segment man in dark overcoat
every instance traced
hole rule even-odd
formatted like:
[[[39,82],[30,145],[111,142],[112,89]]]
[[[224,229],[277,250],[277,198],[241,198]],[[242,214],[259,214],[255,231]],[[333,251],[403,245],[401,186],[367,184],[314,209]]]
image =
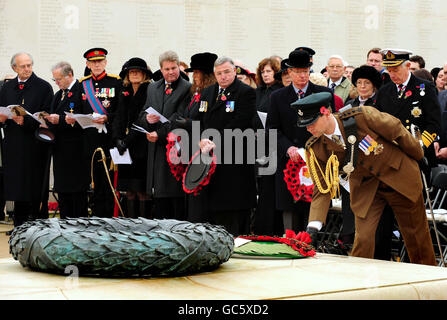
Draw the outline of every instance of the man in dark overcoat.
[[[3,149],[4,187],[5,200],[14,201],[14,225],[17,226],[28,220],[48,217],[48,166],[49,160],[48,145],[36,139],[35,133],[41,124],[28,114],[24,115],[16,115],[11,118],[0,117],[0,121],[3,126],[5,136],[2,142]],[[17,74],[16,78],[5,83],[0,93],[0,106],[20,105],[31,114],[43,111],[49,112],[54,90],[48,82],[36,76],[33,70],[33,60],[30,54],[24,53],[17,53],[12,57],[11,67]]]
[[[256,192],[254,162],[250,164],[247,144],[251,142],[236,143],[238,139],[232,137],[231,133],[242,132],[253,127],[252,120],[256,112],[256,94],[254,89],[237,79],[235,63],[229,57],[221,57],[214,62],[214,72],[217,83],[204,89],[200,101],[199,114],[201,131],[213,129],[220,137],[213,137],[213,141],[208,137],[202,135],[200,142],[201,154],[208,154],[213,148],[217,158],[217,164],[215,172],[210,178],[209,186],[206,186],[208,215],[212,223],[222,225],[235,236],[249,233],[250,215],[256,204]],[[220,155],[216,150],[218,138],[220,146]],[[228,151],[232,151],[232,158],[228,157]],[[241,163],[235,162],[236,158],[242,159]]]
[[[309,81],[311,63],[309,54],[304,50],[295,50],[290,53],[287,63],[288,71],[292,78],[292,83],[288,86],[275,91],[271,96],[271,104],[267,118],[266,125],[267,129],[277,129],[277,153],[276,188],[276,199],[277,209],[283,212],[284,228],[296,231],[305,230],[307,224],[307,220],[310,203],[300,200],[295,202],[293,197],[287,188],[287,184],[284,180],[284,170],[289,160],[297,162],[299,158],[298,148],[304,148],[306,142],[310,135],[305,129],[297,126],[297,114],[290,106],[291,103],[317,92],[332,92],[329,88],[316,85]],[[331,105],[335,105],[333,99]]]
[[[94,48],[87,50],[84,54],[87,68],[91,73],[79,80],[82,87],[81,97],[83,114],[94,114],[96,123],[105,125],[105,130],[99,130],[96,128],[88,128],[84,129],[84,160],[87,164],[89,173],[91,170],[91,163],[93,163],[93,191],[91,202],[92,215],[100,217],[112,217],[114,213],[115,200],[109,180],[113,182],[114,178],[113,167],[111,171],[111,161],[109,150],[114,146],[111,133],[113,120],[118,104],[118,95],[122,86],[120,77],[106,72],[107,61],[106,57],[108,53],[106,49],[100,48]],[[95,153],[98,148],[102,149],[104,156],[99,150]],[[107,169],[104,166],[104,157]]]
[[[54,189],[58,196],[58,200],[61,218],[74,217],[86,217],[88,213],[87,193],[90,175],[85,161],[83,161],[83,137],[84,131],[76,121],[68,114],[74,114],[81,113],[82,105],[81,95],[82,93],[82,88],[79,82],[74,77],[73,70],[70,64],[66,62],[59,62],[52,67],[52,71],[53,79],[60,89],[55,95],[51,107],[50,114],[45,118],[50,122],[49,126],[51,130],[55,135],[55,139],[52,148],[54,183]]]
[[[180,62],[178,55],[172,51],[166,51],[160,55],[159,59],[161,71],[163,78],[149,85],[147,91],[147,99],[143,109],[146,110],[150,107],[170,121],[161,122],[160,116],[149,112],[144,111],[140,114],[138,123],[148,130],[147,138],[149,142],[148,149],[147,192],[154,200],[154,207],[153,212],[154,218],[173,218],[181,220],[185,220],[185,198],[182,186],[181,181],[177,181],[171,173],[166,154],[167,137],[173,126],[174,121],[183,111],[191,99],[190,90],[191,84],[180,76],[179,62]]]

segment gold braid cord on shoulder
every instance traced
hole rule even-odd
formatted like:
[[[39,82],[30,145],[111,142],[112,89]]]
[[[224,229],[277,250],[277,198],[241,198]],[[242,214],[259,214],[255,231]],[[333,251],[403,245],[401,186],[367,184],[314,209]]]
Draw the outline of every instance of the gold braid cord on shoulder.
[[[110,186],[116,202],[120,210],[121,215],[124,217],[124,215],[118,199],[117,197],[115,188],[114,188],[109,174],[109,170],[107,168],[106,161],[106,157],[103,149],[101,148],[97,148],[94,152],[91,159],[91,182],[93,190],[94,188],[93,167],[93,163],[95,155],[97,152],[101,152],[101,160],[98,160],[98,162],[102,160],[104,167],[108,180]]]
[[[320,193],[325,194],[330,192],[331,196],[331,199],[337,197],[335,196],[340,195],[339,184],[339,162],[337,156],[333,153],[329,158],[326,165],[325,172],[324,174],[322,170],[313,151],[311,147],[309,147],[305,154],[306,156],[306,162],[316,185]],[[320,181],[315,165],[316,163],[322,176],[327,188],[324,189]]]

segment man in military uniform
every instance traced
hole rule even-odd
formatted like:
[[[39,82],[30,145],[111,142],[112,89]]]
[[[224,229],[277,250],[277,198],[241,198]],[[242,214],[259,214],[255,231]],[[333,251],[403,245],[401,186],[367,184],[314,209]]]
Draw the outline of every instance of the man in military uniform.
[[[325,222],[331,200],[337,193],[339,178],[349,183],[351,207],[355,216],[356,234],[351,254],[358,257],[373,258],[375,245],[374,236],[381,214],[386,204],[391,205],[405,242],[411,263],[436,265],[434,251],[428,225],[422,191],[422,183],[418,162],[423,156],[423,151],[418,141],[403,126],[397,118],[368,106],[353,108],[339,114],[333,115],[330,108],[330,94],[318,93],[292,103],[298,114],[298,125],[305,127],[313,135],[306,144],[306,161],[311,174],[314,186],[309,218],[309,224],[315,221]],[[311,236],[315,235],[316,228],[307,227]],[[330,174],[325,169],[329,165]]]
[[[49,156],[48,145],[36,139],[35,133],[41,124],[27,114],[25,115],[15,115],[10,118],[0,115],[0,121],[4,130],[4,138],[2,142],[4,177],[4,184],[5,200],[14,201],[14,225],[17,226],[28,220],[48,217],[48,170]],[[16,53],[11,60],[11,67],[17,74],[16,78],[5,83],[0,93],[0,106],[20,105],[32,114],[43,111],[48,112],[53,98],[53,89],[48,82],[36,76],[33,70],[33,58],[27,53]]]
[[[102,160],[102,151],[95,152],[100,147],[104,153],[107,170],[110,170],[111,165],[111,161],[109,153],[109,149],[113,147],[113,143],[111,137],[111,125],[118,102],[118,94],[122,88],[121,79],[116,75],[106,73],[105,69],[107,65],[107,50],[102,48],[93,48],[88,50],[84,54],[87,68],[91,70],[91,74],[81,79],[80,83],[82,87],[81,95],[82,107],[82,113],[87,114],[93,114],[95,118],[94,122],[105,126],[102,130],[95,128],[86,128],[84,134],[84,160],[88,162],[88,169],[93,162],[93,179],[92,214],[101,217],[109,217],[113,216],[114,206],[115,202],[109,179],[113,182],[113,172],[110,171],[108,176]],[[91,162],[94,153],[96,154]]]
[[[427,183],[430,184],[430,174],[431,168],[436,166],[437,162],[433,143],[441,131],[441,118],[440,109],[435,86],[431,82],[415,77],[410,71],[411,64],[409,60],[411,52],[407,50],[385,49],[381,51],[384,56],[383,66],[386,68],[391,80],[380,88],[377,95],[376,108],[381,111],[388,113],[398,118],[407,130],[411,131],[413,125],[417,127],[422,136],[422,140],[424,145],[424,156],[426,160],[420,162],[420,167],[423,171],[426,178]],[[391,241],[394,223],[394,218],[388,206],[382,217],[376,236],[376,258],[388,260],[391,258]]]

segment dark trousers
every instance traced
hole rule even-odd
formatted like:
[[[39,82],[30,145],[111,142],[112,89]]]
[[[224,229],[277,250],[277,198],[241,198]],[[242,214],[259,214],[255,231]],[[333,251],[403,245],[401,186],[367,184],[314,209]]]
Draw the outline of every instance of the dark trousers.
[[[87,192],[73,192],[71,193],[58,193],[59,198],[58,200],[60,212],[60,216],[62,219],[67,218],[88,217],[88,209]]]
[[[251,209],[245,210],[223,211],[218,211],[210,212],[210,219],[212,224],[219,225],[223,226],[227,231],[235,237],[242,235],[248,235],[250,227],[250,221]]]
[[[284,211],[283,214],[284,230],[288,229],[293,231],[297,233],[306,229],[308,222],[309,213],[310,209],[310,202],[301,201],[297,201],[293,206],[293,210],[289,211]]]
[[[182,221],[185,220],[185,197],[170,197],[168,198],[154,198],[154,202],[153,215],[154,219],[174,219]]]
[[[28,221],[39,219],[44,219],[48,218],[48,203],[43,203],[41,208],[41,202],[37,201],[14,201],[14,215],[13,213],[14,226],[16,227]],[[46,216],[45,214],[46,211]]]
[[[275,175],[265,175],[257,178],[258,196],[258,200],[254,218],[254,234],[258,235],[275,236],[282,236],[283,232],[283,219],[282,212],[276,209],[275,179]]]
[[[113,217],[114,212],[115,200],[104,166],[102,161],[96,161],[100,159],[99,154],[95,154],[95,160],[93,163],[93,171],[94,185],[93,192],[91,200],[91,208],[93,216],[102,217]],[[106,163],[107,167],[107,171],[110,167],[110,159],[107,159]],[[108,171],[113,184],[113,171]]]

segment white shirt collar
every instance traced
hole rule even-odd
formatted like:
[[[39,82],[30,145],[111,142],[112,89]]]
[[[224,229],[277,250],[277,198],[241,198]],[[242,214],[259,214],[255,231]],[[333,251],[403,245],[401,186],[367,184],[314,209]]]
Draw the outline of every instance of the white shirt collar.
[[[338,86],[341,84],[341,83],[343,79],[343,75],[340,79],[335,82],[334,83],[329,77],[329,88],[333,82],[337,87]]]
[[[333,115],[331,115],[332,118],[335,123],[335,128],[333,133],[331,134],[324,134],[326,137],[332,140],[332,136],[337,135],[338,135],[341,141],[344,142],[344,140],[339,126],[338,123]]]
[[[307,90],[309,85],[309,82],[307,82],[306,86],[304,88],[300,89],[297,88],[297,86],[296,88],[292,82],[292,85],[296,93],[298,94],[298,90],[300,90],[304,92],[305,94]]]
[[[73,79],[73,80],[70,85],[69,85],[67,89],[70,90],[71,90],[71,89],[75,83],[76,81],[76,79]]]
[[[404,86],[404,89],[408,84],[410,80],[411,76],[411,72],[410,71],[407,79],[404,83],[401,84]],[[399,85],[396,84],[396,87],[399,92]]]

